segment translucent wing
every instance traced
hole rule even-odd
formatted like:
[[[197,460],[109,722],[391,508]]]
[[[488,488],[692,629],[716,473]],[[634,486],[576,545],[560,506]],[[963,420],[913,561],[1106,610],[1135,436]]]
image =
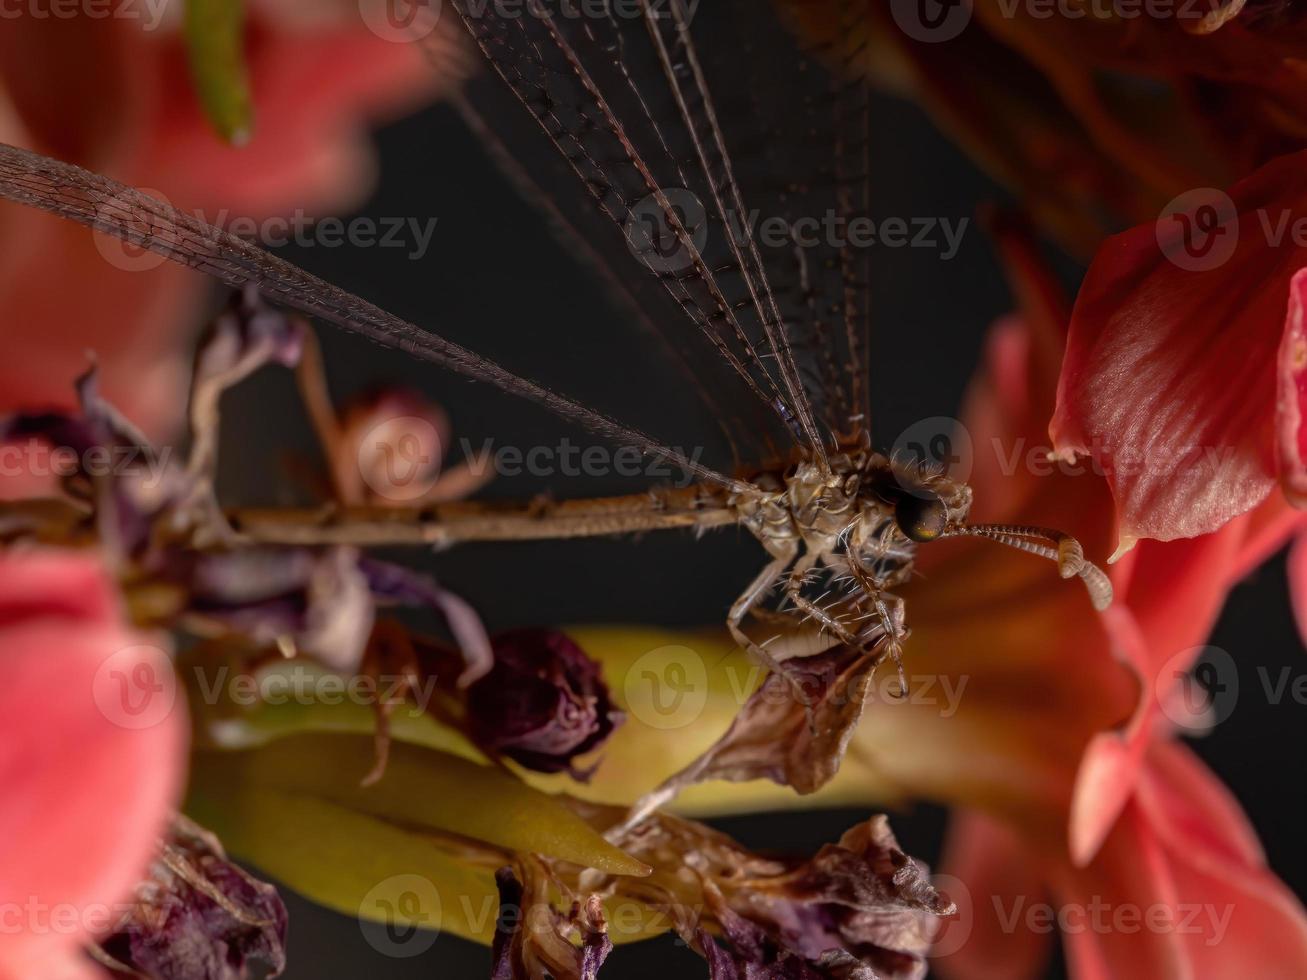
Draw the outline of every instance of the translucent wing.
[[[679,350],[711,350],[716,369],[689,352],[686,362],[707,387],[722,388],[723,369],[774,418],[765,432],[785,433],[820,460],[833,439],[865,430],[865,273],[845,237],[802,234],[814,222],[819,231],[840,225],[866,206],[866,92],[826,68],[821,50],[804,53],[770,8],[747,8],[743,1],[693,9],[683,0],[590,4],[531,2],[514,17],[472,0],[454,0],[455,8],[502,83],[555,148],[566,177],[590,199],[585,218],[568,208],[565,223],[590,242],[594,263]],[[498,137],[513,130],[493,95],[474,84],[467,99]],[[555,173],[530,175],[548,201],[566,200]],[[513,158],[512,136],[503,136],[505,157]]]

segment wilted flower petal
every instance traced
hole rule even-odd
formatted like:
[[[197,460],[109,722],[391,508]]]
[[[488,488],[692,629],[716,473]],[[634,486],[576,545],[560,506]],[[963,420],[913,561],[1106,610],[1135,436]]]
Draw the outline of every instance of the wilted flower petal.
[[[178,816],[151,869],[149,878],[137,888],[135,908],[99,946],[108,960],[150,980],[235,980],[279,976],[285,966],[286,910],[274,887],[256,880],[227,859],[216,837],[184,817]]]
[[[186,586],[188,597],[187,612],[206,625],[240,633],[254,644],[290,643],[338,670],[354,670],[361,660],[373,623],[375,611],[368,581],[358,567],[359,554],[351,548],[306,549],[299,548],[254,547],[228,552],[187,553],[176,557],[177,566],[172,577]]]
[[[495,662],[489,673],[467,688],[468,728],[474,743],[492,754],[507,756],[527,768],[546,773],[568,771],[582,780],[589,774],[574,768],[573,761],[602,745],[623,717],[614,707],[599,666],[562,632],[540,629],[524,629],[496,635],[493,639]]]
[[[883,649],[871,642],[870,648],[841,645],[823,652],[784,659],[742,707],[724,735],[688,767],[673,776],[638,802],[631,815],[632,823],[664,805],[689,786],[715,779],[739,782],[765,778],[803,794],[815,793],[836,775],[871,691],[875,669],[886,656]],[[902,629],[902,603],[896,603],[893,614],[897,628]]]
[[[492,980],[534,980],[547,975],[557,980],[596,980],[600,968],[614,946],[607,933],[601,904],[595,895],[583,903],[577,902],[566,914],[555,911],[547,900],[548,876],[546,870],[531,868],[535,862],[525,862],[527,885],[518,879],[512,868],[501,868],[495,875],[500,901],[500,910],[492,946]],[[572,942],[573,935],[579,939],[579,945]]]

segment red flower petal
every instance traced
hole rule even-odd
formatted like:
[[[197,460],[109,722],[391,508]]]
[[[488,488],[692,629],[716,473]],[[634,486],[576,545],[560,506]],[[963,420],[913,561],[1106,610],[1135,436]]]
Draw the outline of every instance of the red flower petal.
[[[1274,487],[1277,464],[1277,362],[1281,380],[1280,407],[1292,387],[1296,410],[1302,351],[1298,343],[1282,344],[1291,279],[1307,262],[1307,249],[1297,242],[1290,224],[1307,206],[1301,177],[1307,152],[1277,159],[1231,189],[1228,198],[1216,191],[1201,191],[1207,200],[1109,239],[1093,262],[1076,303],[1051,431],[1056,449],[1067,456],[1091,455],[1106,471],[1117,503],[1122,550],[1140,538],[1174,539],[1208,533],[1258,504]],[[1217,223],[1202,226],[1200,215]]]
[[[931,880],[958,908],[957,916],[944,919],[931,956],[932,967],[949,980],[985,980],[999,976],[1013,980],[1039,977],[1049,953],[1049,935],[1028,929],[1013,929],[999,912],[1041,900],[1046,891],[1041,873],[1030,851],[1010,828],[977,811],[959,811],[951,822],[942,873]],[[955,888],[953,878],[963,886]]]
[[[1129,723],[1120,731],[1102,732],[1093,737],[1086,749],[1078,771],[1069,816],[1068,831],[1071,860],[1077,866],[1084,866],[1094,858],[1133,794],[1146,751],[1157,703],[1148,663],[1149,650],[1146,641],[1128,608],[1120,604],[1102,613],[1116,653],[1135,670],[1141,681],[1140,702]]]
[[[1294,276],[1290,284],[1287,316],[1277,360],[1277,407],[1278,460],[1281,482],[1285,493],[1296,506],[1307,504],[1307,421],[1304,417],[1304,410],[1307,406],[1307,328],[1304,324],[1304,302],[1307,291],[1307,269]]]
[[[34,149],[101,171],[112,169],[120,153],[137,137],[154,95],[133,51],[142,31],[122,19],[38,16],[33,12],[27,16],[4,18],[0,25],[0,88],[26,129],[29,143]]]
[[[94,560],[55,553],[0,559],[0,659],[5,683],[0,686],[0,839],[21,844],[0,849],[0,904],[10,911],[0,952],[0,976],[29,977],[53,975],[91,932],[113,925],[112,904],[124,899],[146,868],[180,789],[186,728],[182,702],[167,702],[167,711],[129,719],[113,711],[113,670],[127,675],[170,666],[120,621],[108,578]],[[16,932],[12,910],[20,910]]]
[[[1307,645],[1307,537],[1300,536],[1295,542],[1289,553],[1288,570],[1290,593],[1296,620],[1305,645]]]
[[[1058,891],[1059,909],[1074,927],[1064,931],[1071,974],[1081,980],[1199,980],[1220,977],[1292,978],[1307,974],[1307,916],[1295,897],[1262,862],[1246,820],[1218,782],[1179,745],[1158,743],[1151,752],[1136,800],[1129,806],[1091,868],[1063,873]]]

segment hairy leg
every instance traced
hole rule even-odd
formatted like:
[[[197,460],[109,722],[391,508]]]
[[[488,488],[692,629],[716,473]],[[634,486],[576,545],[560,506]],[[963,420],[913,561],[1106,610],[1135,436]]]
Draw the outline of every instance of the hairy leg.
[[[728,614],[727,627],[734,641],[743,648],[759,663],[775,672],[778,665],[774,658],[760,645],[753,641],[742,628],[741,624],[752,608],[784,577],[786,570],[794,561],[798,553],[799,545],[796,541],[777,546],[773,558],[733,603]]]

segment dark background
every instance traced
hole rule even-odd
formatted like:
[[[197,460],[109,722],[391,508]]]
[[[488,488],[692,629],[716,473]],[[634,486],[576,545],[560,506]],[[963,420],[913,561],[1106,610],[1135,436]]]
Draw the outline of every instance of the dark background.
[[[513,194],[451,109],[439,106],[379,132],[381,182],[361,214],[438,218],[431,251],[420,261],[408,260],[403,249],[282,248],[285,257],[428,328],[646,429],[673,445],[711,443],[712,424],[681,375],[607,303],[603,293],[557,244],[535,212]],[[434,572],[480,610],[491,628],[574,622],[632,622],[686,627],[718,622],[762,557],[753,539],[729,531],[695,542],[689,534],[562,543],[468,547],[432,559]],[[878,249],[873,253],[874,405],[878,437],[884,441],[918,418],[955,414],[988,325],[1012,307],[995,255],[981,230],[973,225],[952,262],[920,249]],[[1307,707],[1246,696],[1231,717],[1194,746],[1241,800],[1268,851],[1270,863],[1299,895],[1307,894],[1307,782],[1304,778]],[[333,387],[339,397],[376,382],[404,382],[424,390],[450,410],[456,436],[523,446],[595,441],[531,405],[328,328],[322,332]],[[876,215],[972,216],[979,202],[1007,200],[913,106],[884,97],[874,108]],[[292,911],[289,979],[371,977],[483,977],[489,969],[489,951],[444,935],[428,953],[410,960],[385,959],[368,945],[357,923],[287,895]],[[290,493],[280,457],[286,445],[310,447],[308,431],[287,376],[268,373],[228,400],[226,432],[242,465],[228,495],[273,504]],[[1212,642],[1234,654],[1245,690],[1260,690],[1257,666],[1307,672],[1290,612],[1281,555],[1235,590]],[[865,812],[759,814],[715,823],[755,848],[810,852],[865,816]],[[603,975],[621,978],[705,975],[701,960],[668,939],[616,950]],[[632,485],[620,479],[542,480],[523,477],[492,484],[486,495],[524,498],[546,490],[559,497],[628,491]],[[937,861],[945,814],[924,806],[895,816],[894,829],[910,854]],[[1067,262],[1069,285],[1078,271]]]

